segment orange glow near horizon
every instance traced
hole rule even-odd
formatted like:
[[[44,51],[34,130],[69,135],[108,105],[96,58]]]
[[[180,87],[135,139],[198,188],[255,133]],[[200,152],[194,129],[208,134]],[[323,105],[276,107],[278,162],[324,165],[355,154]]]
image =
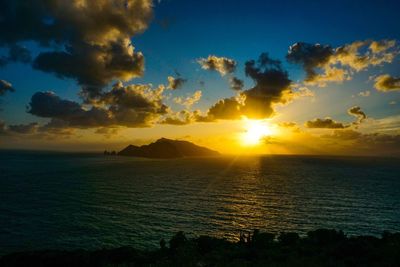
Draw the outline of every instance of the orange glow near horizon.
[[[263,120],[250,120],[246,119],[247,120],[244,120],[245,127],[244,125],[245,131],[241,137],[242,144],[245,146],[256,146],[261,144],[264,137],[270,136],[274,134],[273,128],[267,121]]]

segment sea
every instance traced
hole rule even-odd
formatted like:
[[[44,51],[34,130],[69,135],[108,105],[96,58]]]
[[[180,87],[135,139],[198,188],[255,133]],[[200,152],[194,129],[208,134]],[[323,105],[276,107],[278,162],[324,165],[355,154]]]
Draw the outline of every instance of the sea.
[[[0,255],[18,251],[52,249],[94,249],[130,246],[140,249],[153,249],[159,247],[160,238],[168,241],[177,231],[184,231],[188,237],[207,235],[233,240],[237,240],[241,231],[251,231],[255,229],[278,234],[282,232],[296,232],[302,235],[318,228],[332,228],[344,231],[348,235],[367,235],[380,236],[383,231],[400,232],[400,160],[395,158],[319,156],[226,156],[205,158],[159,159],[145,159],[87,153],[34,152],[28,151],[12,151],[0,150]]]

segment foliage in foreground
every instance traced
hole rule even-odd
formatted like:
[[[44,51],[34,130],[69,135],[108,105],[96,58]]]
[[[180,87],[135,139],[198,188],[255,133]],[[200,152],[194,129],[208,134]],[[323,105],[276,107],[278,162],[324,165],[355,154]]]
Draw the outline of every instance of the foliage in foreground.
[[[82,250],[70,251],[44,251],[15,253],[4,256],[0,259],[0,266],[194,266],[198,267],[205,266],[349,266],[353,267],[360,266],[400,266],[400,233],[393,234],[384,232],[381,238],[369,236],[360,236],[348,237],[341,231],[322,229],[307,233],[306,237],[301,237],[296,233],[282,233],[278,236],[268,233],[263,233],[256,230],[251,234],[240,234],[240,242],[232,242],[207,236],[202,236],[192,239],[187,239],[182,231],[178,233],[169,241],[169,247],[164,240],[160,240],[160,249],[152,251],[142,251],[129,247],[91,251]]]

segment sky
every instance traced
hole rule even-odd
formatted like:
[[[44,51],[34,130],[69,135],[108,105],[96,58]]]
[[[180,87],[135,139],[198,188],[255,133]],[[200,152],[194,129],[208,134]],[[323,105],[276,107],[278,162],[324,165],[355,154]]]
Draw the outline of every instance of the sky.
[[[0,148],[81,151],[119,150],[129,144],[145,144],[162,137],[191,141],[228,154],[323,154],[400,156],[400,29],[397,15],[400,5],[398,1],[239,1],[130,0],[118,1],[104,0],[44,1],[2,0],[0,6]]]

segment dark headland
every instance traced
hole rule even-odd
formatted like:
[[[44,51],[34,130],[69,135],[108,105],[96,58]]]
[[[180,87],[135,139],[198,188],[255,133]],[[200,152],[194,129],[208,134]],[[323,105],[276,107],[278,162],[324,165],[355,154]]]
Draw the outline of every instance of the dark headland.
[[[129,247],[91,251],[83,250],[67,251],[53,250],[30,252],[22,252],[6,255],[0,258],[0,266],[132,266],[247,266],[347,266],[351,267],[366,266],[400,266],[400,233],[394,234],[384,232],[380,238],[369,236],[357,236],[347,237],[342,231],[321,229],[307,233],[306,237],[301,237],[296,233],[282,233],[277,236],[270,233],[263,233],[256,230],[252,233],[241,233],[238,243],[206,236],[190,239],[185,236],[183,232],[179,232],[168,241],[160,240],[160,248],[151,251],[139,250]]]
[[[187,141],[175,140],[165,138],[161,138],[151,144],[139,146],[130,145],[125,148],[117,153],[118,155],[123,156],[139,157],[152,158],[171,158],[194,157],[199,157],[216,156],[220,155],[218,152],[204,147],[199,146]]]

